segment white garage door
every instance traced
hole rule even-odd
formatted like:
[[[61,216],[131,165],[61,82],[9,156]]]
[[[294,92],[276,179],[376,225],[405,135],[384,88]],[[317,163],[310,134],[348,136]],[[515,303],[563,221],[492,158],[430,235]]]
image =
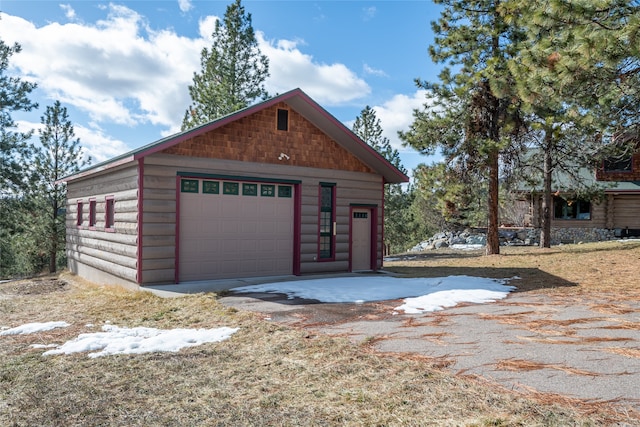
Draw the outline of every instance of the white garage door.
[[[179,262],[179,278],[181,282],[225,278],[252,277],[293,274],[294,186],[272,183],[257,183],[199,179],[181,179],[180,199]]]

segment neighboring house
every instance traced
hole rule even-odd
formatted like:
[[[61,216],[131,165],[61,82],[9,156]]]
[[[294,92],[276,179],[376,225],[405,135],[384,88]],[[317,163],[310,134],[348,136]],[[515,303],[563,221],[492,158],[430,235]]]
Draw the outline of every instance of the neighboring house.
[[[232,278],[375,270],[382,267],[384,184],[408,182],[408,178],[303,92],[297,89],[198,127],[163,139],[65,178],[67,185],[67,248],[68,266],[73,273],[98,283],[137,284],[142,285]]]
[[[625,237],[640,236],[640,152],[621,161],[605,161],[595,173],[584,170],[583,178],[602,185],[604,198],[597,200],[587,200],[576,198],[571,193],[570,185],[561,185],[562,179],[555,180],[552,213],[552,239],[553,243],[584,241],[605,240],[616,237]],[[525,221],[529,225],[537,228],[541,227],[541,217],[542,195],[539,188],[530,192],[527,198],[528,205],[528,214]]]

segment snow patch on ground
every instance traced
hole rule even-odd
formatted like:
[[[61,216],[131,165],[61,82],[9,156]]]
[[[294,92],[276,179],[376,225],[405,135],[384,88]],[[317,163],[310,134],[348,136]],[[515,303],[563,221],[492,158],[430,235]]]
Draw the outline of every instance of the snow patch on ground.
[[[197,346],[206,343],[219,342],[229,338],[239,329],[224,327],[213,329],[180,329],[164,330],[143,327],[129,328],[123,328],[112,325],[104,325],[101,332],[80,334],[77,338],[67,342],[56,349],[45,352],[44,356],[63,354],[69,354],[89,351],[90,358],[119,354],[137,354],[155,352],[176,352],[186,347]]]
[[[40,322],[26,324],[16,327],[0,331],[0,336],[11,335],[17,335],[28,334],[47,331],[58,328],[62,328],[70,326],[70,324],[66,322],[62,321],[54,321],[50,322],[38,323]]]
[[[273,293],[286,294],[289,299],[298,298],[310,299],[330,303],[361,303],[367,301],[379,301],[405,298],[404,303],[394,309],[408,313],[421,313],[451,307],[463,302],[478,303],[492,302],[506,297],[516,287],[505,284],[511,279],[496,279],[466,276],[453,276],[434,278],[401,278],[386,276],[365,276],[359,277],[351,277],[305,280],[271,283],[233,288],[232,291],[238,293]]]
[[[153,352],[176,352],[186,347],[197,346],[206,343],[219,342],[229,338],[239,329],[226,327],[211,329],[181,329],[163,330],[152,328],[139,327],[135,328],[123,328],[106,323],[101,332],[91,333],[84,333],[60,346],[53,344],[34,344],[30,346],[36,349],[55,348],[42,354],[46,356],[62,354],[70,354],[80,352],[93,352],[88,355],[93,358],[110,355],[123,354],[137,354]],[[31,323],[1,331],[0,336],[31,334],[71,326],[66,322],[46,322],[44,323]]]

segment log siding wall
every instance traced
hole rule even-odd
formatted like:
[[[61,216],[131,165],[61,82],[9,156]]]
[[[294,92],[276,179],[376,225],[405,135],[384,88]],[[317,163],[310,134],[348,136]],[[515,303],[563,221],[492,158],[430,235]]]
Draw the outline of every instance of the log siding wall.
[[[301,180],[300,190],[301,208],[300,263],[300,273],[305,274],[349,270],[349,224],[351,204],[361,204],[376,205],[378,218],[382,218],[382,206],[381,177],[375,174],[346,171],[331,171],[328,179],[328,170],[293,166],[285,167],[274,164],[187,157],[164,154],[157,154],[145,158],[145,177],[144,206],[155,206],[158,214],[150,220],[150,213],[145,210],[145,225],[143,229],[143,280],[145,284],[175,281],[175,222],[177,217],[176,206],[177,172],[189,172],[197,174],[208,174],[231,175],[279,180]],[[329,179],[336,184],[336,220],[337,226],[335,262],[318,261],[318,186]],[[373,236],[377,242],[377,266],[381,268],[382,250],[382,223],[378,220],[377,236]],[[152,258],[148,253],[152,239],[157,250]],[[151,258],[154,264],[148,263]]]
[[[66,230],[67,234],[66,251],[70,270],[98,283],[115,282],[120,283],[137,281],[138,205],[137,166],[129,166],[111,172],[67,183],[67,201]],[[114,201],[114,226],[110,229],[105,228],[106,212],[106,199],[112,197]],[[89,227],[89,199],[96,201],[96,226]],[[83,201],[83,224],[78,227],[78,201]]]
[[[637,212],[640,212],[640,195],[636,194],[616,194],[608,193],[605,198],[601,203],[591,202],[591,220],[569,220],[552,218],[551,226],[555,228],[570,228],[615,229],[632,229],[636,230],[640,229],[640,217]],[[542,201],[541,197],[534,197],[532,208],[532,225],[535,227],[541,227],[541,211]]]

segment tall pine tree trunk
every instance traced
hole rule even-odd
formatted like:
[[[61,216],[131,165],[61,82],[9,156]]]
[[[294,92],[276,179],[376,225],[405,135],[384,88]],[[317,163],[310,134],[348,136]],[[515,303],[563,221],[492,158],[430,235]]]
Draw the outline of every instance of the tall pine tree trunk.
[[[487,240],[486,245],[486,255],[500,254],[500,246],[498,229],[499,219],[499,150],[501,111],[501,102],[492,92],[489,85],[487,83],[487,89],[490,101],[490,111],[489,138],[494,145],[490,149],[488,156],[489,178]],[[502,53],[500,47],[499,36],[494,34],[492,37],[492,57],[496,59],[500,58]],[[502,20],[497,10],[500,2],[496,1],[496,9],[494,9],[494,21],[496,25]]]
[[[55,273],[57,269],[57,261],[58,239],[59,230],[58,229],[58,206],[57,193],[56,197],[53,202],[52,211],[50,231],[49,254],[49,273]]]
[[[499,166],[499,153],[497,148],[494,148],[489,154],[489,183],[488,206],[488,217],[487,232],[486,255],[500,254],[500,249],[498,228],[499,220],[498,213],[499,183],[498,174]]]
[[[550,248],[551,244],[551,220],[552,198],[552,162],[551,151],[552,133],[550,129],[547,129],[545,136],[543,168],[543,187],[542,210],[541,226],[540,245],[541,248]]]

